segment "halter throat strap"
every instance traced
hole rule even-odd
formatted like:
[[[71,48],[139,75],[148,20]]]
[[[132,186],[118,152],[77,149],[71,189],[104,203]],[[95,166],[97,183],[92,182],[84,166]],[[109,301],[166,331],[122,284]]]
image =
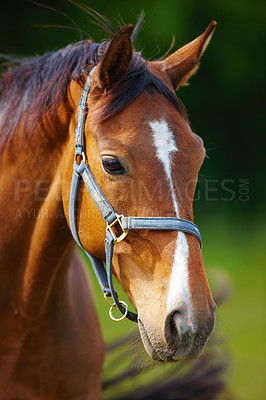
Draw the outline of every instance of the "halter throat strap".
[[[96,67],[94,67],[91,71],[86,81],[81,98],[79,108],[75,139],[75,156],[70,194],[69,209],[69,217],[70,227],[73,237],[77,243],[85,252],[89,258],[96,277],[106,298],[111,297],[114,301],[113,305],[110,301],[107,301],[111,304],[110,315],[114,320],[121,320],[112,317],[112,309],[117,307],[125,317],[137,323],[138,319],[137,314],[129,311],[126,303],[120,301],[116,292],[113,286],[112,271],[112,264],[114,245],[125,238],[130,230],[175,230],[184,232],[196,236],[202,248],[202,242],[200,233],[196,225],[189,221],[179,218],[157,217],[126,217],[117,214],[101,190],[92,173],[86,161],[84,142],[84,127],[86,102],[90,87],[91,77]],[[106,270],[103,261],[91,255],[83,247],[79,238],[77,226],[77,206],[81,179],[84,182],[89,192],[100,211],[107,224],[106,231],[105,245],[106,261]],[[82,156],[82,160],[79,165],[77,161],[78,156]]]

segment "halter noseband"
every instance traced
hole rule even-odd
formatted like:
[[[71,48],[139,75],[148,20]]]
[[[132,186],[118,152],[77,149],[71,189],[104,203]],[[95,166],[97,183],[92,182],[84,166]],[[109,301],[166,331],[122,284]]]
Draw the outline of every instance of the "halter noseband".
[[[81,98],[78,116],[75,139],[75,158],[74,162],[69,205],[69,218],[71,231],[74,238],[78,245],[85,251],[91,262],[94,272],[103,292],[105,297],[111,306],[109,313],[112,319],[118,321],[126,317],[132,321],[137,322],[138,318],[137,314],[129,311],[126,303],[119,300],[116,292],[113,286],[112,271],[112,262],[114,245],[124,239],[130,230],[176,230],[191,234],[197,238],[202,248],[202,242],[200,233],[197,227],[194,223],[180,218],[158,217],[126,217],[117,214],[104,195],[94,177],[86,161],[84,142],[84,127],[86,100],[90,89],[91,77],[96,67],[94,67],[91,71],[86,81]],[[78,236],[77,225],[77,204],[81,179],[82,178],[89,192],[100,211],[107,224],[106,231],[105,245],[106,259],[106,270],[103,261],[89,254],[83,247]],[[122,314],[121,318],[113,318],[112,311],[116,306]],[[77,160],[77,156],[82,156],[82,161],[78,165]],[[114,303],[109,300],[109,296],[113,299]]]

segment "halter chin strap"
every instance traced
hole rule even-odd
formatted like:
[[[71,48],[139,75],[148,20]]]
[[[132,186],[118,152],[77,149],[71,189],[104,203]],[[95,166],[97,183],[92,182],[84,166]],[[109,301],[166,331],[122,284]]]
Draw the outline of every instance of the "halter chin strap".
[[[126,303],[119,301],[118,296],[113,286],[112,271],[112,262],[114,245],[124,239],[130,230],[176,230],[191,234],[197,238],[202,248],[202,242],[199,230],[195,224],[189,221],[179,218],[157,217],[126,217],[117,214],[104,195],[94,177],[86,161],[84,143],[84,127],[86,100],[90,89],[90,83],[91,77],[96,67],[94,67],[91,71],[86,81],[81,98],[76,129],[75,144],[75,158],[74,162],[69,205],[69,218],[71,231],[74,238],[78,245],[85,251],[91,262],[94,272],[103,292],[105,297],[111,306],[110,311],[110,315],[113,320],[120,320],[126,317],[132,321],[137,322],[138,318],[137,314],[129,311]],[[89,192],[100,211],[107,224],[106,231],[105,245],[106,259],[106,270],[103,261],[91,255],[85,250],[80,241],[77,228],[77,204],[81,179],[83,180]],[[122,317],[117,319],[112,316],[112,309],[116,307],[122,312]],[[78,165],[77,160],[77,156],[82,156],[82,161]],[[113,304],[108,300],[109,296],[114,300]]]

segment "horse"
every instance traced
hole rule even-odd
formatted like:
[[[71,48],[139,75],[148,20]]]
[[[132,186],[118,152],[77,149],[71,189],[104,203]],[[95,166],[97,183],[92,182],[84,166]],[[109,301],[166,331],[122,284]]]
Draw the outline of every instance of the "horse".
[[[123,27],[108,40],[97,44],[90,40],[82,40],[58,51],[24,60],[4,72],[1,81],[0,139],[1,143],[0,185],[1,201],[0,274],[0,400],[100,399],[105,348],[84,260],[77,248],[72,235],[101,268],[110,251],[108,281],[103,293],[109,302],[110,288],[113,299],[110,316],[114,307],[121,309],[122,318],[126,316],[137,322],[144,346],[150,358],[162,362],[174,362],[200,356],[214,327],[215,306],[204,268],[200,236],[194,223],[192,206],[197,176],[205,156],[204,141],[191,130],[185,108],[174,93],[195,71],[217,24],[213,21],[202,35],[161,60],[147,61],[132,48],[137,32],[131,24]],[[117,298],[110,281],[112,272],[138,313],[128,311],[128,306]],[[116,218],[106,223],[102,215],[101,203],[109,204]],[[82,112],[79,107],[81,97],[83,102]],[[107,248],[108,237],[113,245]],[[86,83],[88,91],[82,95]]]

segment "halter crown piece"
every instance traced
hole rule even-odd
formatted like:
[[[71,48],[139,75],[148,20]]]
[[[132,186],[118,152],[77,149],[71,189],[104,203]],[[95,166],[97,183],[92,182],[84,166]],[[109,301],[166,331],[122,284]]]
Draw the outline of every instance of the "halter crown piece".
[[[180,218],[158,217],[126,217],[117,214],[104,195],[94,177],[86,161],[84,142],[84,127],[86,102],[90,87],[91,76],[95,70],[96,65],[91,71],[86,81],[81,98],[75,137],[75,155],[69,205],[69,218],[71,231],[74,238],[77,243],[85,252],[91,261],[92,267],[106,299],[111,306],[109,313],[113,320],[118,321],[126,317],[132,321],[137,322],[138,318],[137,314],[129,311],[126,303],[118,300],[118,296],[113,286],[112,271],[112,265],[113,251],[115,243],[122,241],[127,235],[130,230],[176,230],[191,234],[197,238],[202,248],[202,242],[200,233],[197,227],[194,223]],[[89,254],[83,247],[78,236],[77,223],[77,205],[81,180],[82,178],[89,192],[100,211],[107,224],[106,231],[105,245],[106,259],[106,270],[103,261]],[[112,314],[113,308],[118,308],[122,314],[122,318],[114,318]],[[77,156],[82,156],[82,161],[78,165]],[[109,296],[113,299],[114,303],[109,300]]]

